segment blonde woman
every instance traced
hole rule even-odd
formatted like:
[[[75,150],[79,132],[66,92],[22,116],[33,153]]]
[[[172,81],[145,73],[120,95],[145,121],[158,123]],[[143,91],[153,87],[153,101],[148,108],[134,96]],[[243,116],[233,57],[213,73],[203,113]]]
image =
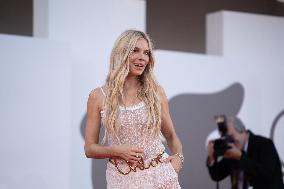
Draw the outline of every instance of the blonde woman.
[[[101,87],[95,89],[90,93],[87,105],[87,120],[85,134],[85,153],[88,158],[97,158],[95,159],[109,158],[106,172],[107,188],[112,189],[139,189],[179,189],[178,174],[183,164],[182,144],[177,136],[170,116],[168,102],[165,92],[155,79],[153,70],[155,62],[153,54],[152,44],[148,35],[141,31],[127,30],[119,36],[111,52],[109,72],[105,84]],[[165,151],[165,147],[161,140],[160,133],[162,133],[166,140],[172,155],[168,155]],[[105,136],[102,143],[99,142],[99,133],[101,125],[105,128]]]

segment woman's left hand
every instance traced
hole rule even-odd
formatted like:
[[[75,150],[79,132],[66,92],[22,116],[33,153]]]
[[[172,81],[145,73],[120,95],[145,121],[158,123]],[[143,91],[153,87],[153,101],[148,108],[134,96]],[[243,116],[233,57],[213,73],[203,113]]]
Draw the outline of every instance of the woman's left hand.
[[[171,163],[174,169],[178,174],[182,166],[182,163],[180,157],[179,157],[176,155],[172,155],[170,156],[163,161],[167,163],[169,162]]]

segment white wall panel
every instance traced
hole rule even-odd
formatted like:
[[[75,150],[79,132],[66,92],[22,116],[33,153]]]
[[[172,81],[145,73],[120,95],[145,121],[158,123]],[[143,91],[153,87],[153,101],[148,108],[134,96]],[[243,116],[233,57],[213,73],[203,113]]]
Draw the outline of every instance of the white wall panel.
[[[0,35],[0,84],[1,88],[0,97],[0,149],[1,153],[0,170],[0,188],[8,189],[29,188],[55,189],[64,188],[69,188],[70,184],[69,176],[70,174],[70,125],[71,105],[70,107],[71,95],[71,68],[69,52],[68,48],[63,44],[52,41],[29,38],[4,35]]]

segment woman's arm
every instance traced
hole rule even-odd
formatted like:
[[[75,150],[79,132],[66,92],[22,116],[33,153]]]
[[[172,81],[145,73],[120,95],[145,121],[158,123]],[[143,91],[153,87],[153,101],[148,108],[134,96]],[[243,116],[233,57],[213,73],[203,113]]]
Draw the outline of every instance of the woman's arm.
[[[142,154],[143,150],[139,148],[131,146],[104,146],[99,144],[99,135],[101,124],[101,117],[100,113],[102,109],[103,105],[104,96],[99,88],[97,88],[90,93],[87,104],[87,116],[85,132],[85,144],[84,148],[86,157],[100,159],[114,157],[112,158],[118,157],[122,158],[128,161],[140,160],[136,157],[137,153]]]
[[[97,159],[108,158],[114,156],[116,156],[115,151],[112,147],[103,146],[99,145],[99,135],[101,124],[101,118],[100,111],[102,110],[103,96],[99,90],[98,88],[97,88],[90,93],[87,104],[87,116],[85,132],[85,145],[84,147],[86,156],[89,158],[99,158]]]
[[[168,158],[168,161],[170,161],[177,172],[181,169],[183,162],[183,158],[182,145],[180,140],[176,134],[169,110],[168,100],[164,91],[160,86],[160,96],[162,105],[161,106],[162,121],[161,128],[162,133],[166,139],[168,145],[173,155]]]

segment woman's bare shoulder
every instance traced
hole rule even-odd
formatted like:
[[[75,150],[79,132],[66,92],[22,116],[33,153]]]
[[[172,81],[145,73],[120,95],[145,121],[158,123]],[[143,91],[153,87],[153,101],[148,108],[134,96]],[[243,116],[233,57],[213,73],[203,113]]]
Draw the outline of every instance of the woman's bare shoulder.
[[[106,90],[107,92],[106,87],[105,85],[102,86],[98,87],[91,90],[89,94],[89,96],[94,97],[105,97],[106,95]]]
[[[91,101],[93,105],[98,105],[96,106],[102,107],[103,105],[103,103],[105,96],[104,92],[102,87],[98,87],[94,89],[93,89],[90,91],[88,100],[90,103]]]
[[[158,85],[158,92],[160,96],[162,99],[167,98],[166,95],[164,88],[160,85]]]

